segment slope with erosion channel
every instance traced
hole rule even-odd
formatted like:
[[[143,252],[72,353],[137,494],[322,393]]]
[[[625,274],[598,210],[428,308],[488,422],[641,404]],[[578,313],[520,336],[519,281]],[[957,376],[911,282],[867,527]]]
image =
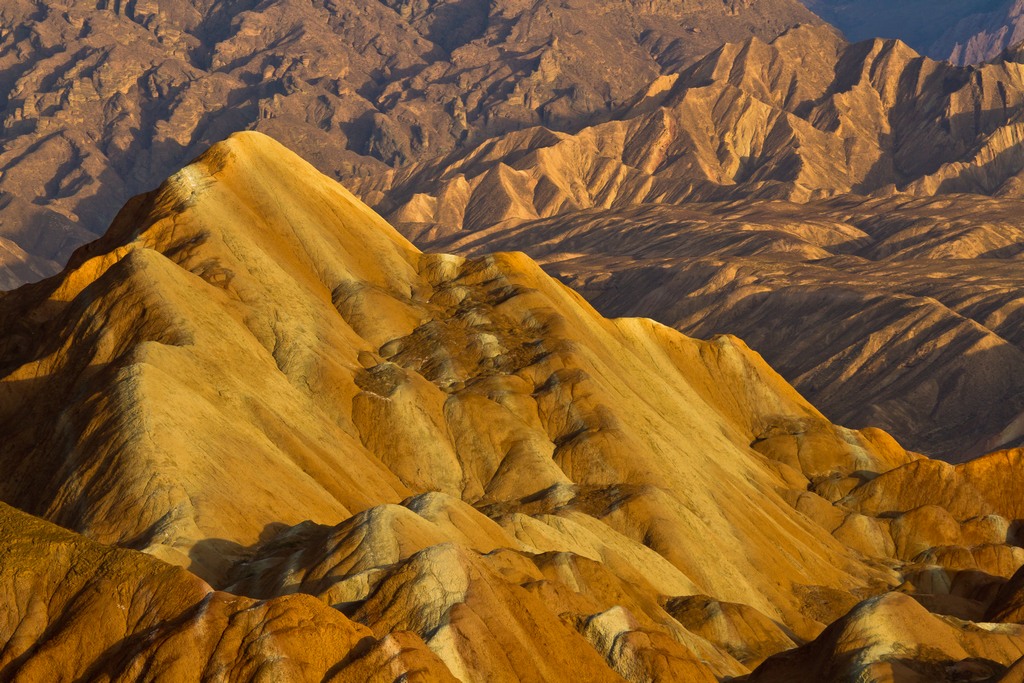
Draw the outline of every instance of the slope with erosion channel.
[[[607,320],[521,253],[468,258],[421,253],[353,196],[273,141],[251,132],[219,144],[156,191],[129,203],[103,239],[78,251],[61,276],[0,296],[1,498],[24,512],[3,509],[5,560],[0,586],[14,607],[0,624],[5,674],[41,679],[68,652],[86,675],[142,670],[170,679],[173,655],[187,647],[209,678],[245,679],[255,671],[319,679],[356,670],[385,681],[412,671],[431,681],[447,672],[462,680],[714,680],[746,674],[799,646],[829,653],[837,622],[886,631],[891,612],[976,632],[968,648],[929,642],[911,657],[918,667],[939,667],[982,656],[1000,674],[1024,653],[1024,626],[957,626],[1012,604],[1010,579],[1024,561],[1018,530],[1022,452],[1010,450],[958,468],[909,453],[877,428],[853,431],[831,424],[737,338],[696,341],[646,319]],[[102,614],[118,628],[86,631],[82,625]],[[157,606],[162,625],[140,616],[140,605]],[[911,597],[877,599],[851,612],[860,601],[896,590]],[[45,518],[78,533],[63,532],[23,513]],[[166,563],[184,566],[222,594]]]

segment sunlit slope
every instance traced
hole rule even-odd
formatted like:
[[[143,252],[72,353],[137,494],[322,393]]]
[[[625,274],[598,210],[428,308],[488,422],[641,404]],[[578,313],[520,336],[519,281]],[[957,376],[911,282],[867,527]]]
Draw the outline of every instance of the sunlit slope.
[[[926,574],[952,579],[966,568],[980,569],[990,578],[955,606],[967,618],[1024,562],[1024,553],[1008,544],[1011,508],[960,508],[940,496],[928,515],[901,506],[907,494],[898,474],[926,462],[878,430],[850,431],[829,423],[743,343],[727,335],[699,342],[646,319],[607,320],[521,253],[472,258],[422,254],[353,196],[267,136],[236,134],[123,211],[104,239],[78,252],[62,276],[0,297],[0,429],[0,493],[6,502],[105,544],[132,548],[190,569],[216,588],[263,600],[298,592],[314,595],[382,638],[410,630],[461,680],[631,679],[708,680],[745,673],[766,658],[811,639],[862,599]],[[990,489],[1005,474],[977,472],[973,486]],[[11,524],[9,536],[32,538],[36,527]],[[936,604],[943,586],[918,583]],[[941,538],[933,534],[935,515],[944,515]],[[4,590],[23,593],[12,577]]]

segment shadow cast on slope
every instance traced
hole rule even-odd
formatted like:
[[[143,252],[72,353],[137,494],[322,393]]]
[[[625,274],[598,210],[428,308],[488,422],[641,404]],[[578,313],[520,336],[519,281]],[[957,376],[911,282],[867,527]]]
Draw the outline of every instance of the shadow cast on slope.
[[[272,522],[267,524],[261,532],[256,543],[246,546],[228,539],[212,537],[196,541],[188,552],[190,563],[188,567],[189,571],[198,576],[215,588],[221,590],[238,579],[232,574],[235,568],[253,557],[259,549],[293,527],[281,522]],[[147,538],[138,538],[131,547],[142,548],[149,544]],[[261,598],[255,595],[248,597]]]

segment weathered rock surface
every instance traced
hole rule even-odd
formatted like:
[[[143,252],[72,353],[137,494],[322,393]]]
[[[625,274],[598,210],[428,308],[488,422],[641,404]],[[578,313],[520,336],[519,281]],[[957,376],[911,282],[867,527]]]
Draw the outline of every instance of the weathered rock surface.
[[[797,23],[819,21],[795,0],[684,0],[618,0],[610,3],[447,0],[441,2],[301,0],[135,0],[127,2],[8,0],[0,8],[0,191],[37,205],[48,221],[75,220],[82,229],[98,234],[111,222],[112,212],[132,195],[150,189],[209,145],[237,130],[254,129],[276,135],[334,177],[351,177],[392,164],[426,158],[493,134],[537,124],[564,129],[602,118],[631,98],[644,83],[727,42],[757,34],[768,40]],[[19,247],[37,258],[33,268],[50,275],[67,257],[57,246],[37,254],[17,239]],[[0,282],[37,278],[0,246]],[[0,208],[3,224],[18,221]]]
[[[897,593],[890,593],[865,602],[826,630],[818,639],[796,650],[769,660],[756,670],[747,680],[755,682],[807,680],[934,683],[970,680],[990,680],[1000,676],[1024,654],[1021,650],[1024,627],[1016,625],[975,624],[930,614],[911,598]]]
[[[739,334],[834,420],[855,426],[877,425],[893,432],[912,449],[955,460],[1018,444],[1024,435],[1019,260],[1022,248],[1021,113],[1024,71],[1013,57],[977,68],[963,68],[922,58],[897,40],[846,44],[826,27],[800,27],[767,44],[756,39],[724,47],[675,77],[658,81],[618,118],[570,133],[537,128],[510,133],[475,148],[352,182],[358,193],[421,246],[465,253],[518,248],[541,260],[608,315],[647,315],[691,335]]]
[[[130,201],[103,239],[79,250],[60,276],[0,296],[0,498],[25,512],[0,508],[5,548],[0,590],[16,608],[0,627],[6,666],[25,680],[50,680],[66,656],[81,668],[69,675],[237,678],[301,675],[342,680],[552,680],[709,681],[783,671],[811,680],[823,671],[850,671],[847,643],[877,639],[864,662],[890,662],[896,624],[914,623],[901,637],[912,671],[984,661],[993,675],[1003,675],[1024,651],[1019,625],[979,626],[954,620],[985,614],[1024,562],[1016,537],[1018,469],[990,465],[1020,456],[1005,452],[957,469],[908,452],[879,429],[853,431],[831,424],[739,339],[723,336],[700,342],[647,319],[607,320],[520,252],[471,258],[421,253],[352,195],[264,135],[248,132],[217,145],[154,192]],[[914,496],[935,489],[924,509]],[[919,469],[916,488],[899,483]]]
[[[614,119],[570,133],[535,127],[498,137],[472,148],[352,182],[354,189],[408,235],[439,234],[557,215],[583,209],[743,198],[780,199],[803,202],[844,194],[891,194],[895,188],[916,195],[972,193],[1019,197],[1024,158],[1020,143],[1024,105],[1024,65],[1010,59],[978,67],[958,67],[924,58],[897,40],[877,40],[848,45],[828,26],[801,26],[768,43],[756,38],[724,46],[683,71],[657,80]]]
[[[3,78],[0,190],[35,206],[41,222],[76,221],[83,230],[99,232],[109,219],[109,207],[159,182],[167,173],[232,131],[251,128],[275,135],[307,156],[321,171],[347,182],[409,234],[541,217],[582,208],[748,196],[805,200],[850,192],[886,191],[893,185],[919,195],[965,192],[1019,196],[1024,162],[1020,149],[1024,76],[1015,52],[980,68],[961,68],[923,58],[898,40],[874,40],[850,45],[794,1],[645,3],[622,0],[598,11],[590,3],[547,5],[364,2],[347,9],[332,3],[166,3],[108,7],[72,1],[64,11],[21,0],[0,10],[0,72]],[[67,254],[49,236],[28,249],[20,233],[4,260],[3,278],[12,284],[51,270]]]
[[[837,422],[860,427],[874,425],[891,431],[912,449],[956,461],[1019,444],[1024,436],[1024,340],[1020,305],[1021,201],[967,196],[927,199],[897,197],[868,200],[840,199],[803,205],[774,201],[652,206],[585,211],[519,224],[420,240],[436,248],[474,255],[493,249],[523,249],[580,292],[606,315],[648,315],[696,337],[735,331]]]
[[[408,674],[407,680],[434,681],[453,680],[445,667],[414,634],[397,632],[376,640],[369,630],[306,595],[289,595],[262,602],[215,591],[193,574],[136,551],[108,547],[0,504],[0,594],[4,607],[0,628],[4,642],[0,657],[0,675],[6,680],[29,681],[87,680],[304,681],[393,680]],[[380,661],[381,650],[389,652],[386,660]]]
[[[582,255],[562,253],[558,271],[608,313],[650,316],[699,337],[724,332],[740,334],[831,418],[855,426],[878,425],[895,433],[910,448],[954,460],[1019,443],[1024,434],[1015,268],[978,259],[1014,259],[1022,252],[1019,198],[1024,190],[1024,70],[1015,52],[975,69],[926,60],[897,40],[849,44],[788,0],[731,3],[615,3],[599,11],[587,3],[558,6],[363,3],[347,9],[333,3],[72,3],[63,9],[21,0],[0,8],[0,67],[3,144],[0,154],[0,289],[54,273],[125,196],[154,185],[175,166],[233,130],[252,127],[281,137],[332,177],[340,177],[419,245],[463,250],[465,230],[483,231],[474,249],[485,251],[489,230],[597,209],[636,235],[637,248],[581,246]],[[795,205],[760,204],[742,214],[774,228],[737,236],[731,208],[693,209],[728,224],[684,259],[642,247],[665,205],[735,199],[786,199]],[[896,189],[918,197],[968,192],[996,195],[1004,201],[960,198],[924,203],[885,198]],[[502,244],[538,255],[539,232]],[[626,278],[627,255],[644,257],[644,269]],[[695,62],[701,53],[754,32],[755,38],[723,46]],[[877,278],[893,282],[893,291],[878,291]],[[649,215],[633,206],[659,206]]]

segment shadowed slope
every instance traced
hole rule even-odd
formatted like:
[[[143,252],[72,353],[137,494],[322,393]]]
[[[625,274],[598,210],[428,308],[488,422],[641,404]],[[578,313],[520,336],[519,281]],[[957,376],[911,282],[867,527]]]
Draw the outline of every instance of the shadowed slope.
[[[445,666],[411,633],[396,633],[377,641],[368,630],[307,596],[288,596],[260,602],[215,591],[192,574],[137,552],[106,547],[0,504],[0,591],[5,607],[0,626],[6,638],[0,657],[0,675],[6,680],[35,681],[74,680],[139,680],[247,681],[257,679],[300,681],[392,680],[406,673],[409,680],[452,680]],[[381,662],[380,651],[390,651],[387,660]]]

